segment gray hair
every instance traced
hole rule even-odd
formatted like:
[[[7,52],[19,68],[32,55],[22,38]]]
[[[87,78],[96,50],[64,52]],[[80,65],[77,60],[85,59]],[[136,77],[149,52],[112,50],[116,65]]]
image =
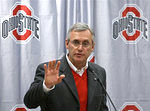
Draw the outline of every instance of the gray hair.
[[[90,29],[88,25],[84,23],[77,23],[73,25],[69,30],[67,34],[66,41],[67,39],[69,43],[70,39],[70,32],[74,31],[78,32],[88,30],[91,32],[93,41],[91,42],[94,42],[94,37],[95,35],[92,29]]]

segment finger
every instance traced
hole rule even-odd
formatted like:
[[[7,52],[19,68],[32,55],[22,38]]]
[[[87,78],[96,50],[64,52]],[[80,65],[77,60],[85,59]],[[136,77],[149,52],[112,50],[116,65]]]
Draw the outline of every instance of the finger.
[[[54,70],[55,66],[56,60],[53,60],[52,63],[52,67]]]
[[[45,76],[47,73],[47,66],[48,65],[44,64]]]
[[[51,66],[52,62],[50,61],[49,60],[48,69],[51,69]]]
[[[60,64],[62,62],[58,61],[56,66],[56,70],[59,70]]]

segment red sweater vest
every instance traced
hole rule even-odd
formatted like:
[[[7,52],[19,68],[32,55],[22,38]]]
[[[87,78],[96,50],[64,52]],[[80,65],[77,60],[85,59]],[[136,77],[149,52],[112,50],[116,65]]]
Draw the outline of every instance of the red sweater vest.
[[[87,98],[88,94],[87,79],[87,70],[85,70],[82,76],[81,76],[72,70],[72,71],[74,78],[78,93],[80,105],[80,111],[87,111]]]

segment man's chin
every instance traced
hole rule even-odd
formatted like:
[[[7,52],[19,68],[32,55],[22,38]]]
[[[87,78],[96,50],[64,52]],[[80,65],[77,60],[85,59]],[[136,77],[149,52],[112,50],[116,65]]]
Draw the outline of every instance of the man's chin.
[[[85,62],[86,61],[82,59],[84,58],[76,58],[75,62],[76,60],[77,63],[81,63],[80,64]]]

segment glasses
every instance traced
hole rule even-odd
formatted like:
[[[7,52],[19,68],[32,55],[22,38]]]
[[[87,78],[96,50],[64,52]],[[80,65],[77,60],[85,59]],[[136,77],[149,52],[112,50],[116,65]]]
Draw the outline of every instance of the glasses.
[[[82,45],[82,47],[87,48],[89,45],[90,47],[90,45],[89,41],[83,41],[81,44],[80,41],[76,40],[74,40],[70,42],[76,47],[80,47],[78,46]]]

